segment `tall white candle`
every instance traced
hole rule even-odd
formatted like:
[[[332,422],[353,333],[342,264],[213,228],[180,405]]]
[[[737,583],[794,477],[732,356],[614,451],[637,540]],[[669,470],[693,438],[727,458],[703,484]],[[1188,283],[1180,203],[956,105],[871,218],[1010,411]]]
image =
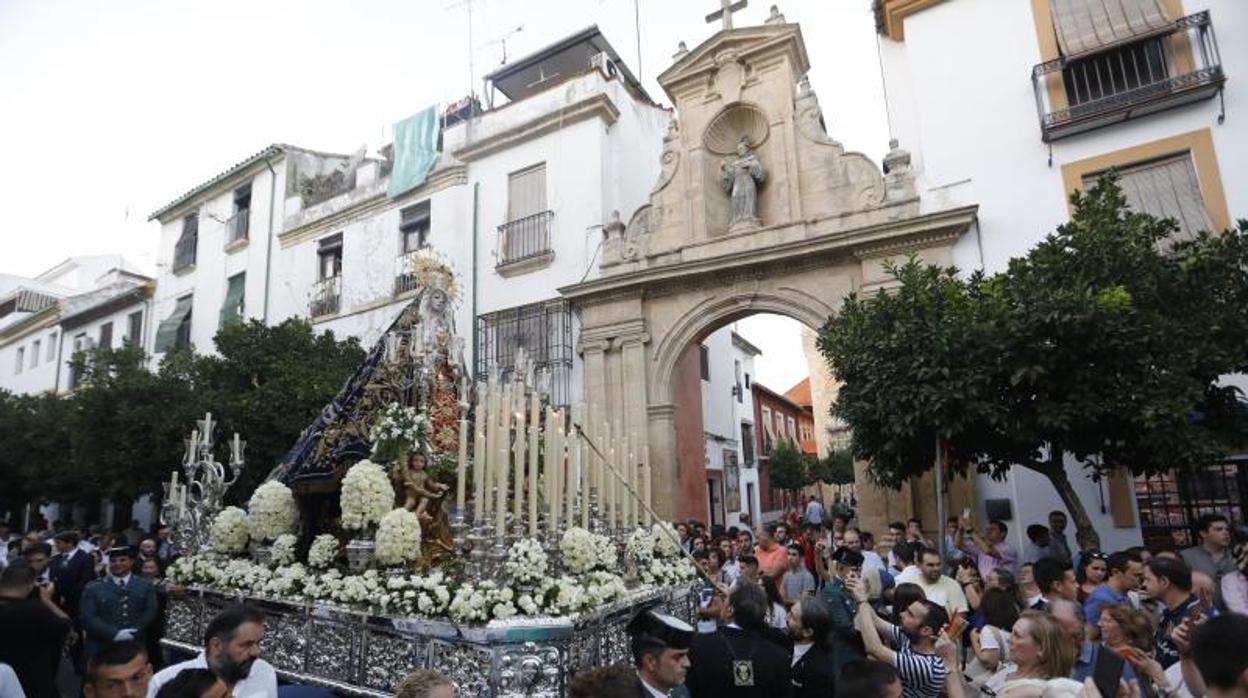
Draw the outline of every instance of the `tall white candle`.
[[[486,409],[481,418],[484,423],[485,437],[484,467],[482,473],[484,491],[483,496],[483,515],[488,517],[493,508],[492,496],[495,477],[494,472],[495,463],[497,456],[497,384],[491,380],[487,387],[486,404]]]
[[[477,401],[474,425],[475,434],[473,451],[474,465],[473,471],[474,485],[474,525],[481,523],[484,511],[487,475],[486,474],[486,436],[485,427],[487,416],[484,388],[478,387],[477,394]]]
[[[528,503],[529,529],[530,536],[536,536],[538,525],[538,503],[539,455],[540,447],[539,443],[540,425],[540,396],[536,388],[532,391],[530,402],[528,472],[529,499]]]
[[[580,452],[577,428],[574,424],[567,434],[567,456],[563,473],[566,497],[565,510],[565,515],[569,526],[574,526],[576,521],[575,516],[575,506],[577,479],[576,470]]]
[[[556,469],[556,426],[554,414],[554,410],[548,406],[546,413],[546,418],[543,466],[544,492],[546,499],[548,518],[548,531],[553,535],[557,529],[557,512],[558,500],[554,473]]]
[[[509,456],[510,448],[510,433],[512,414],[510,410],[504,409],[500,413],[501,420],[499,425],[498,454],[498,468],[496,472],[496,494],[495,501],[497,509],[495,513],[496,521],[496,535],[502,537],[505,533],[505,525],[507,508],[506,504]],[[511,406],[511,387],[510,382],[505,388],[500,406]]]
[[[526,445],[525,416],[523,410],[516,410],[515,415],[515,446],[513,454],[514,462],[513,483],[513,511],[514,521],[517,525],[523,521],[524,505],[524,476]]]
[[[628,458],[624,472],[627,489],[628,507],[626,511],[626,525],[630,530],[636,527],[638,508],[636,494],[638,490],[636,486],[636,479],[637,471],[635,451],[635,435],[630,434],[628,438]]]
[[[652,475],[649,460],[648,446],[643,444],[641,448],[642,456],[643,500],[647,507],[645,514],[645,524],[651,527],[654,523],[653,516],[651,512],[654,506],[652,498]]]

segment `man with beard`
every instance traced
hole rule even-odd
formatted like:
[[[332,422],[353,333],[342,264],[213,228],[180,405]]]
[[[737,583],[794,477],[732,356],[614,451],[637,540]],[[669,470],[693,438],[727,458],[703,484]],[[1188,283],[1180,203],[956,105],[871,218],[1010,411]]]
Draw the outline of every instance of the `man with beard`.
[[[949,665],[942,654],[937,652],[937,641],[949,620],[948,614],[943,606],[930,600],[914,601],[900,613],[900,625],[894,625],[878,617],[869,604],[866,587],[860,580],[852,580],[847,584],[858,605],[856,622],[868,654],[872,657],[896,668],[901,679],[905,698],[937,698],[945,689],[950,674]],[[887,636],[894,647],[887,646],[882,636]]]
[[[274,668],[260,657],[264,631],[264,616],[259,610],[246,606],[233,606],[222,611],[210,621],[204,636],[205,651],[195,658],[166,668],[153,676],[146,698],[153,698],[163,685],[184,669],[193,668],[210,668],[223,680],[234,696],[277,698],[277,680]]]

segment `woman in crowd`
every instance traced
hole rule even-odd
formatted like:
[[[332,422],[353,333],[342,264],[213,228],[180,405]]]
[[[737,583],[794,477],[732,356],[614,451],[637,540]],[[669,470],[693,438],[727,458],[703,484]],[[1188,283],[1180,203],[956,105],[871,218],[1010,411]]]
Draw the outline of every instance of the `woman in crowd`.
[[[1078,651],[1055,619],[1046,612],[1024,611],[1013,626],[1008,643],[1008,650],[1013,666],[1009,672],[1000,672],[987,684],[987,688],[1002,698],[1032,698],[1077,695],[1084,687],[1070,678]]]
[[[991,676],[1006,662],[1010,662],[1009,641],[1010,632],[1019,618],[1019,609],[1014,598],[1005,590],[993,588],[986,591],[982,598],[979,610],[984,622],[982,628],[970,632],[970,645],[973,656],[967,667],[967,673],[973,681],[981,684]]]
[[[142,559],[138,572],[149,580],[156,589],[157,594],[158,610],[157,617],[147,629],[145,649],[153,669],[157,670],[165,666],[163,650],[160,641],[164,633],[166,620],[168,593],[162,567],[156,558]]]
[[[1103,646],[1127,659],[1131,658],[1136,650],[1151,653],[1153,648],[1153,626],[1147,614],[1124,604],[1105,607],[1101,613],[1098,625]]]
[[[766,593],[769,604],[767,619],[770,627],[782,631],[787,630],[787,617],[788,611],[781,598],[775,578],[765,574],[761,579],[762,586]]]
[[[1108,556],[1097,550],[1090,550],[1083,553],[1076,576],[1079,585],[1077,599],[1081,604],[1085,603],[1093,591],[1104,582],[1108,571],[1107,564]]]

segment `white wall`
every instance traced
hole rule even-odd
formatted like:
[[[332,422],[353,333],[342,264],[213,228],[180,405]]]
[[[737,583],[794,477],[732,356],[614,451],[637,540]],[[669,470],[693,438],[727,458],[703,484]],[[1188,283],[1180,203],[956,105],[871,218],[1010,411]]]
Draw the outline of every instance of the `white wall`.
[[[147,299],[136,301],[84,324],[62,331],[62,344],[60,348],[61,367],[59,373],[58,391],[70,391],[71,365],[74,352],[74,339],[82,334],[94,341],[97,349],[116,349],[122,347],[124,339],[127,335],[129,314],[137,312],[143,313],[142,337],[146,337],[151,326],[151,307]],[[102,326],[112,322],[112,339],[111,346],[107,347],[100,343]]]
[[[59,342],[60,331],[58,326],[53,326],[29,334],[0,348],[0,387],[16,394],[35,394],[51,390],[55,387],[56,373],[56,347]],[[19,349],[23,350],[23,363],[21,371],[17,371],[17,356]],[[35,340],[40,342],[37,361],[32,367]],[[48,358],[48,346],[53,346],[52,359]]]
[[[979,224],[954,247],[955,265],[964,270],[1003,271],[1011,257],[1022,255],[1069,217],[1061,171],[1063,164],[1207,127],[1213,134],[1220,173],[1232,220],[1248,214],[1248,160],[1241,156],[1248,144],[1248,124],[1232,117],[1248,104],[1248,96],[1235,80],[1248,70],[1248,4],[1238,0],[1183,0],[1184,14],[1209,9],[1229,82],[1226,94],[1227,122],[1218,126],[1219,103],[1216,99],[1180,107],[1053,142],[1051,166],[1049,147],[1043,144],[1030,76],[1033,65],[1041,62],[1030,2],[992,0],[962,0],[940,4],[906,18],[905,43],[880,38],[890,124],[901,145],[911,151],[924,211],[974,203],[979,205]],[[982,517],[984,499],[1007,497],[1013,500],[1014,518],[1010,523],[1012,541],[1021,548],[1026,524],[1046,521],[1048,511],[1063,508],[1047,480],[1028,470],[1016,467],[1005,482],[978,478]],[[1109,551],[1140,543],[1139,528],[1117,529],[1102,508],[1101,484],[1093,483],[1073,461],[1067,465],[1073,483]]]

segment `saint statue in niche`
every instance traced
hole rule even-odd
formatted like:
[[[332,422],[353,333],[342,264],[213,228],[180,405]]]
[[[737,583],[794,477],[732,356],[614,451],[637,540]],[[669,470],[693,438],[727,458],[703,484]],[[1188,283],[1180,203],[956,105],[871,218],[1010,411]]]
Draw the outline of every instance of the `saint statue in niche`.
[[[761,222],[757,213],[757,187],[766,181],[766,171],[758,157],[751,151],[746,137],[742,137],[737,144],[737,159],[727,159],[721,163],[720,170],[722,187],[731,195],[731,217],[729,223],[730,229],[757,226]]]

